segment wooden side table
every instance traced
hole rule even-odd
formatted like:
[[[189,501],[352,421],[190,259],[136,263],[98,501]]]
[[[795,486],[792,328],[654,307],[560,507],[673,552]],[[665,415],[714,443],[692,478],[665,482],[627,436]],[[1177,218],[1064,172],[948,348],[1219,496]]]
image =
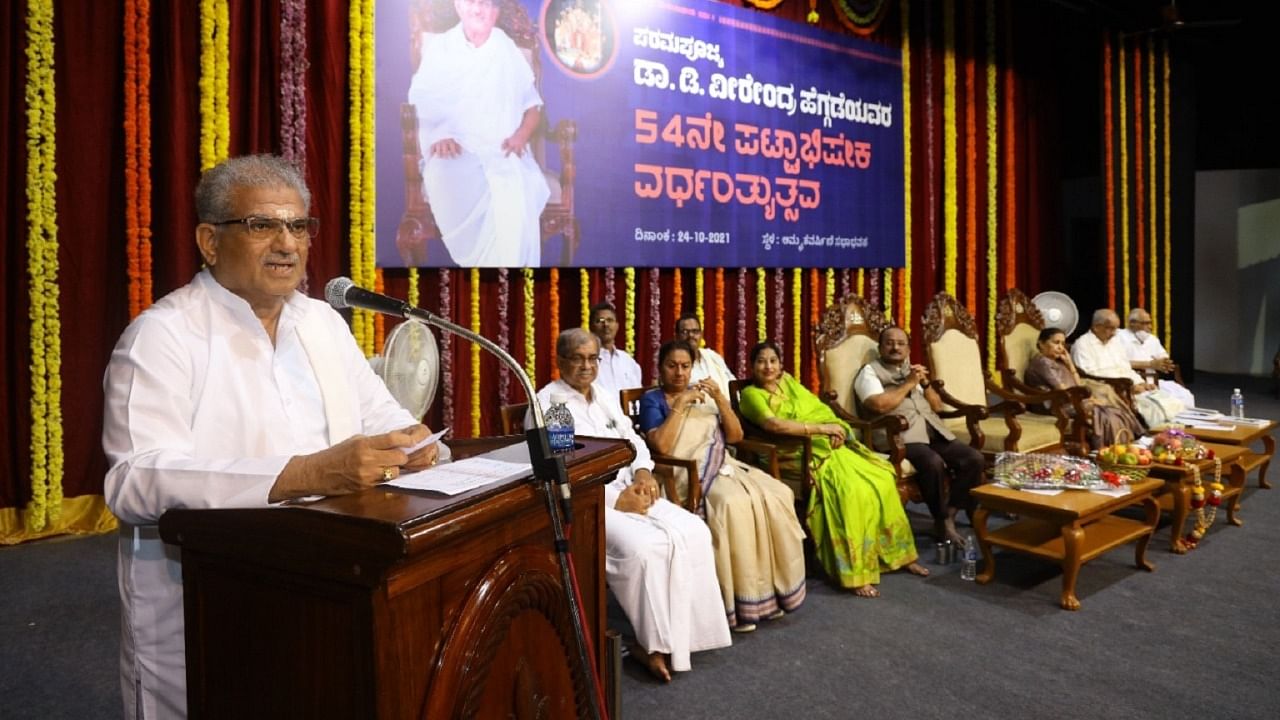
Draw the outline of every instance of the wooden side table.
[[[1171,513],[1171,550],[1177,554],[1183,554],[1189,550],[1184,540],[1183,528],[1190,509],[1191,494],[1194,483],[1193,465],[1199,468],[1202,485],[1213,481],[1214,463],[1213,459],[1202,459],[1181,465],[1151,464],[1150,476],[1164,481],[1167,485],[1157,493],[1160,509]],[[1204,442],[1205,446],[1213,450],[1217,458],[1222,462],[1223,474],[1227,481],[1222,499],[1227,511],[1227,521],[1236,527],[1244,524],[1237,516],[1247,473],[1240,461],[1249,453],[1247,447]]]
[[[1152,494],[1164,486],[1162,480],[1144,479],[1130,485],[1130,493],[1120,497],[1079,490],[1065,490],[1056,495],[1044,495],[991,484],[974,488],[971,492],[978,504],[973,520],[985,564],[976,581],[983,584],[992,581],[995,571],[993,547],[1001,547],[1054,562],[1061,566],[1063,573],[1060,606],[1067,610],[1078,610],[1081,604],[1075,593],[1076,581],[1081,565],[1125,543],[1137,540],[1134,565],[1150,572],[1156,567],[1145,559],[1145,552],[1159,520],[1159,508]],[[1015,513],[1022,519],[994,531],[988,531],[987,520],[991,510]],[[1141,503],[1145,511],[1144,522],[1115,516],[1116,510]]]
[[[1273,420],[1264,426],[1237,424],[1232,431],[1224,431],[1187,427],[1186,431],[1203,442],[1245,447],[1246,453],[1239,459],[1238,464],[1246,475],[1254,469],[1258,468],[1258,486],[1268,490],[1272,487],[1266,480],[1266,474],[1275,451],[1276,443],[1271,433],[1278,423]],[[1260,451],[1253,449],[1253,443],[1261,441],[1262,447]]]

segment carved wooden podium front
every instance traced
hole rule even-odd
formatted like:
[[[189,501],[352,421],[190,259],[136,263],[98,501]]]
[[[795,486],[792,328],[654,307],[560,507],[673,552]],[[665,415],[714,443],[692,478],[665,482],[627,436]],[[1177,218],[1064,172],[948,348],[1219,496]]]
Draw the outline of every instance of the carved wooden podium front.
[[[163,540],[181,547],[185,601],[189,715],[193,718],[588,718],[591,681],[580,665],[541,486],[526,479],[502,483],[451,498],[423,492],[386,488],[294,506],[237,510],[173,510],[160,521]],[[604,674],[602,641],[605,621],[603,484],[635,456],[623,441],[579,438],[582,447],[567,457],[574,498],[573,553],[598,669]],[[454,445],[455,455],[471,454],[513,441],[511,437]]]

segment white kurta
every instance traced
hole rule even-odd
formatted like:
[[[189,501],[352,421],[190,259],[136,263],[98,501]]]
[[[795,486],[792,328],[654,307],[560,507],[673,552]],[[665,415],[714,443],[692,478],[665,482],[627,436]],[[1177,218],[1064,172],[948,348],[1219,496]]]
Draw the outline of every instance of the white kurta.
[[[620,390],[642,387],[642,374],[640,366],[629,354],[622,350],[617,348],[611,351],[601,348],[599,355],[599,371],[595,384],[612,397],[618,398]]]
[[[527,109],[542,106],[531,67],[522,52],[500,28],[494,28],[486,42],[478,47],[471,45],[458,25],[443,33],[424,35],[421,62],[412,79],[407,100],[416,107],[425,195],[453,261],[463,267],[511,267],[538,266],[540,259],[540,216],[550,195],[548,184],[531,153],[505,155],[500,145],[517,130]],[[463,152],[455,158],[432,157],[430,147],[441,139],[455,139]]]
[[[538,391],[538,400],[544,410],[550,407],[552,393],[563,393],[571,399],[566,403],[574,418],[576,434],[629,440],[636,451],[636,459],[605,488],[606,516],[606,578],[609,586],[633,626],[637,640],[647,651],[669,653],[672,671],[690,670],[690,653],[731,645],[730,632],[720,597],[710,531],[701,518],[662,498],[644,515],[613,510],[620,492],[633,482],[633,470],[654,468],[646,443],[636,434],[615,395],[609,396],[597,385],[593,385],[591,402],[562,380],[556,380]]]
[[[729,383],[736,378],[729,369],[723,357],[710,348],[704,347],[699,349],[699,358],[693,365],[691,369],[690,382],[693,383],[704,378],[710,378],[718,384],[723,394],[728,398],[729,392]]]
[[[1115,335],[1105,344],[1091,331],[1077,338],[1070,349],[1073,362],[1079,370],[1094,376],[1112,378],[1128,378],[1136,384],[1142,384],[1146,381],[1134,371],[1121,341]],[[1153,390],[1135,395],[1136,409],[1148,426],[1153,427],[1166,423],[1186,407],[1181,401],[1159,390]]]
[[[1117,331],[1115,340],[1120,342],[1124,348],[1128,359],[1132,362],[1148,362],[1155,359],[1168,358],[1169,354],[1155,335],[1150,333],[1144,333],[1145,338],[1141,338],[1135,333],[1128,329],[1122,329]],[[1189,407],[1195,407],[1194,395],[1185,387],[1172,380],[1159,379],[1153,371],[1149,375],[1161,390],[1176,398]]]
[[[416,420],[393,400],[358,349],[344,320],[326,304],[294,292],[280,315],[275,348],[247,303],[218,284],[206,269],[185,286],[158,301],[130,324],[114,348],[104,377],[105,407],[103,445],[110,467],[104,482],[105,501],[120,521],[118,580],[122,603],[121,670],[126,718],[172,718],[185,716],[186,699],[182,586],[178,549],[160,541],[155,524],[168,508],[264,507],[273,482],[292,456],[318,451],[355,434],[380,433],[413,425]]]

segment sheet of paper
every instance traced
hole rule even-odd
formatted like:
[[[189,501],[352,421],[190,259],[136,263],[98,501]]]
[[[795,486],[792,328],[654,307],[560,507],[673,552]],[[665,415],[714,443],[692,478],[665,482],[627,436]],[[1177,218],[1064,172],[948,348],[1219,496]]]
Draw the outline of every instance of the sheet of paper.
[[[485,456],[477,456],[453,462],[443,463],[419,472],[406,474],[385,484],[396,487],[437,492],[452,496],[488,485],[529,474],[532,466],[527,462],[521,463],[495,459]]]
[[[436,442],[446,434],[450,430],[449,426],[437,432],[431,434],[421,441],[409,447],[401,448],[407,454],[411,454],[424,447]]]
[[[1021,491],[1029,493],[1046,496],[1053,496],[1065,492],[1060,489],[1024,489]]]
[[[1124,487],[1126,488],[1117,488],[1095,489],[1089,491],[1094,493],[1114,497],[1122,497],[1131,493],[1130,488]]]

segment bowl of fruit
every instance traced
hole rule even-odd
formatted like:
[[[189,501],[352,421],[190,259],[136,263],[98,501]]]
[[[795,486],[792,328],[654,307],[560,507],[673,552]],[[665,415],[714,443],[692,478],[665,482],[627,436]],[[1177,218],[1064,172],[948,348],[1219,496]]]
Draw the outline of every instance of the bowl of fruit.
[[[1201,443],[1193,436],[1180,427],[1169,427],[1154,435],[1151,451],[1155,461],[1162,464],[1173,465],[1181,465],[1185,462],[1209,458],[1213,458],[1213,451]]]
[[[1101,448],[1097,454],[1097,462],[1100,469],[1105,472],[1109,472],[1124,476],[1130,480],[1137,480],[1146,477],[1155,458],[1154,453],[1142,445],[1132,441],[1127,432],[1123,431],[1117,435],[1115,443]]]

